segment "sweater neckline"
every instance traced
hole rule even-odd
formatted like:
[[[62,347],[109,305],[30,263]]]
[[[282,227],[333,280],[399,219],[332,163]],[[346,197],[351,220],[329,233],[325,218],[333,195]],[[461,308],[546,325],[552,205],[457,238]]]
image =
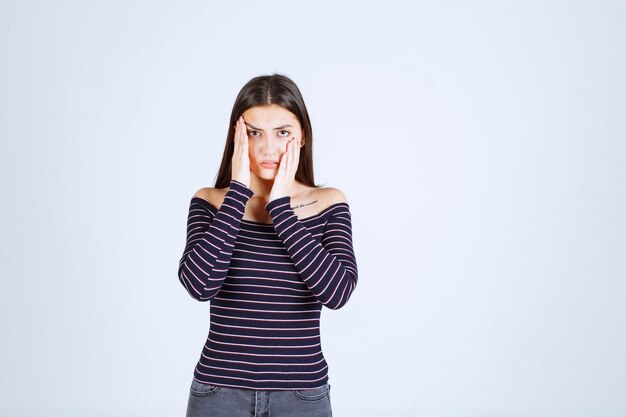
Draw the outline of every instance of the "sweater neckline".
[[[347,203],[343,202],[338,202],[332,204],[325,208],[316,214],[302,218],[298,218],[298,220],[303,221],[309,221],[321,216],[334,207],[343,205],[347,206]],[[258,222],[241,218],[241,223],[247,223],[252,225],[265,226],[273,226],[273,223],[268,223]],[[211,208],[213,211],[217,212],[218,210],[215,206],[206,200],[200,197],[193,196],[191,200],[196,199],[201,201]]]

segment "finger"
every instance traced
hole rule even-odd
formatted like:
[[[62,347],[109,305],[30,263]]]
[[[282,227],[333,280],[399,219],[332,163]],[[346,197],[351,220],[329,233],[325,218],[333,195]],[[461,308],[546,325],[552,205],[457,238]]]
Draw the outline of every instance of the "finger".
[[[299,145],[299,141],[295,136],[291,144],[292,148],[292,158],[293,162],[297,164],[299,152],[299,148],[298,143]]]
[[[294,164],[296,160],[296,155],[295,150],[296,146],[295,138],[292,138],[287,145],[288,145],[289,149],[285,152],[289,154],[288,164],[287,168],[291,174],[292,171],[293,173],[295,168]]]
[[[285,170],[287,162],[287,157],[286,159],[287,153],[288,152],[284,152],[279,161],[278,168],[276,176],[276,178],[278,178],[282,176]]]
[[[245,140],[247,137],[247,133],[243,118],[243,116],[240,116],[237,123],[236,143],[240,152],[248,149],[245,149],[245,144],[246,146]]]
[[[294,136],[289,142],[289,152],[293,155],[294,148],[296,147],[296,139]]]
[[[240,118],[238,118],[235,124],[235,128],[234,141],[236,147],[237,147],[239,142],[240,142]]]
[[[289,168],[292,160],[293,144],[290,140],[287,144],[286,149],[284,154],[286,159],[286,168]]]
[[[248,154],[247,140],[247,133],[242,116],[238,121],[238,129],[236,137],[235,149],[238,156],[240,158]]]
[[[301,149],[300,144],[300,140],[299,138],[294,140],[294,158],[293,156],[294,162],[294,166],[293,170],[294,172],[294,176],[298,169],[300,158]]]
[[[249,139],[248,134],[247,127],[245,123],[245,119],[241,115],[242,135],[242,140],[243,148],[247,155],[248,149],[248,145]]]
[[[292,140],[289,141],[287,151],[289,155],[289,157],[290,167],[293,160],[293,155],[294,155],[293,151],[294,147],[294,142],[292,137]]]
[[[239,148],[239,144],[238,133],[239,135],[238,126],[238,121],[235,125],[235,132],[233,136],[233,158],[235,158],[238,152]]]

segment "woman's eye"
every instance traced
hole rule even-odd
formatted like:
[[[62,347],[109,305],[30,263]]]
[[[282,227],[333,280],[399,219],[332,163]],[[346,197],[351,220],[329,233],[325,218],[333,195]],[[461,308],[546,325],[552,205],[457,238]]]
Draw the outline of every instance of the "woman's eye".
[[[280,132],[281,136],[286,137],[290,135],[290,132],[286,130],[281,130]]]
[[[257,136],[258,132],[259,131],[253,130],[249,130],[248,134],[251,136]]]

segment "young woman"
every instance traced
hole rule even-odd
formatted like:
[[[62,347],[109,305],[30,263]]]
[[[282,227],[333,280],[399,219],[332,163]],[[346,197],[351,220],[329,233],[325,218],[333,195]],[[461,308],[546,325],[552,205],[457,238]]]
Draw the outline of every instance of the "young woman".
[[[332,417],[328,379],[328,367],[321,349],[319,320],[322,306],[337,310],[348,301],[357,283],[357,266],[352,244],[351,215],[344,195],[339,189],[315,186],[313,175],[311,123],[301,93],[292,80],[280,74],[252,78],[239,93],[233,107],[222,161],[214,188],[201,188],[191,199],[188,216],[186,245],[178,269],[179,280],[193,298],[199,301],[211,301],[209,334],[194,372],[187,409],[187,417],[237,417],[241,416]]]

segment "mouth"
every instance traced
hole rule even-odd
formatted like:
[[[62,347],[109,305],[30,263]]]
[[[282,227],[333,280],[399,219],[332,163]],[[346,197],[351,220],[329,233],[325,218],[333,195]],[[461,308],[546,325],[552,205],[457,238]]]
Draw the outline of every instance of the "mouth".
[[[265,168],[277,168],[278,166],[278,162],[276,161],[271,161],[267,160],[269,161],[263,161],[259,163],[259,165]]]

